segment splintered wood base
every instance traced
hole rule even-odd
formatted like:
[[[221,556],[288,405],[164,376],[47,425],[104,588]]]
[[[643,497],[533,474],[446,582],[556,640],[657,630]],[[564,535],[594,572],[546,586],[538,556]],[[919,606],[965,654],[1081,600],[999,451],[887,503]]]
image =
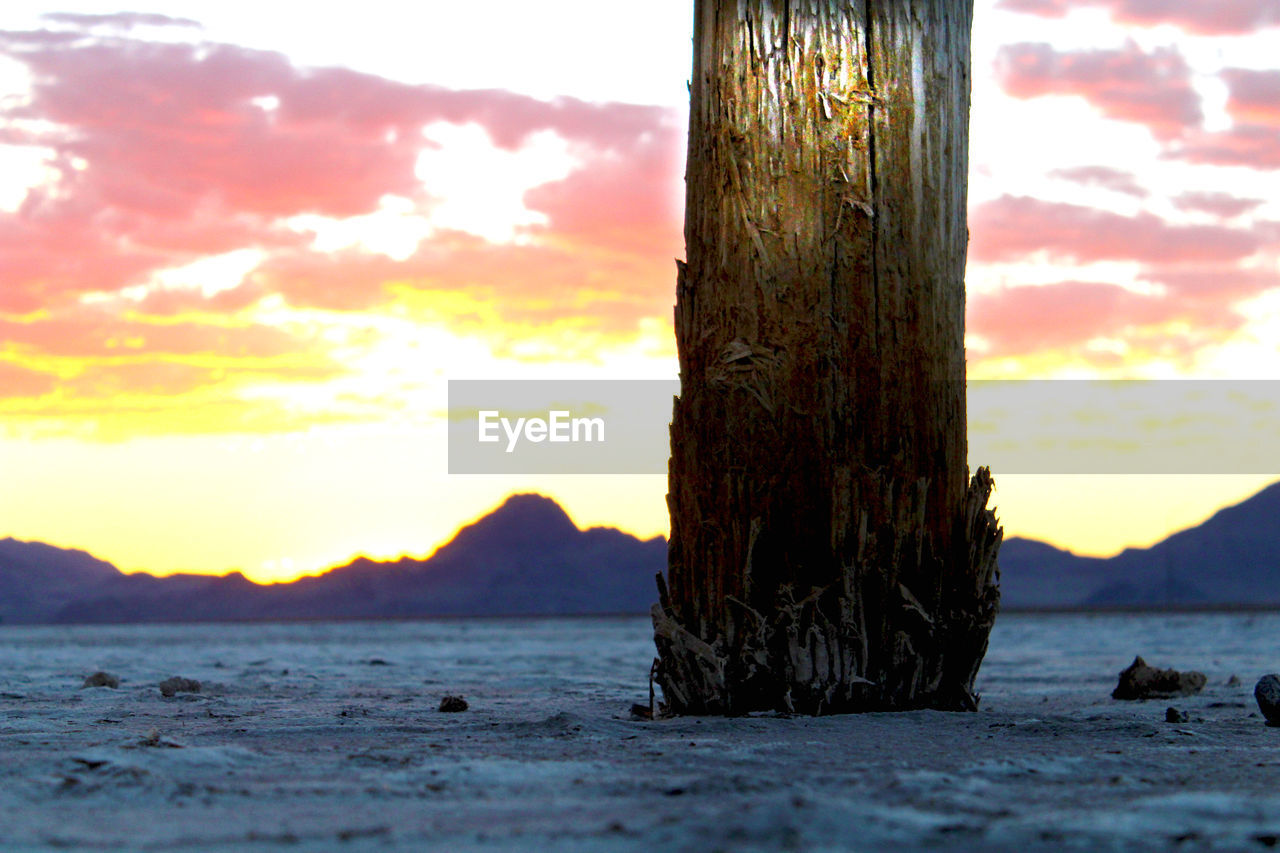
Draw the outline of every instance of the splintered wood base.
[[[961,520],[963,539],[950,555],[949,565],[931,555],[927,531],[908,525],[869,530],[864,513],[858,530],[858,559],[846,568],[839,583],[809,590],[799,599],[793,589],[784,589],[776,607],[767,615],[731,596],[722,627],[709,638],[686,627],[661,575],[658,579],[660,601],[651,608],[658,655],[654,671],[670,712],[685,714],[739,714],[760,710],[815,714],[920,708],[976,710],[979,698],[973,688],[999,605],[997,553],[1003,535],[993,511],[986,507],[994,482],[984,467],[971,480]],[[921,572],[957,579],[929,607],[900,578]],[[888,585],[888,607],[867,601],[867,590],[878,596]],[[908,565],[927,556],[930,565]],[[869,583],[872,578],[886,579],[884,584]]]

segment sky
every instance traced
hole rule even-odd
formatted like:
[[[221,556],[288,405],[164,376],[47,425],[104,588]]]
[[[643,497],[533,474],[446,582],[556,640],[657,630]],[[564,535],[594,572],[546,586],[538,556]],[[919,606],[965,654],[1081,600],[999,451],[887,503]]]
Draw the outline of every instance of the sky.
[[[692,5],[685,0],[632,4],[558,0],[488,3],[481,22],[461,4],[368,2],[351,7],[168,0],[164,3],[27,3],[0,16],[0,534],[85,549],[130,571],[241,571],[257,581],[285,580],[363,555],[423,555],[516,490],[554,496],[580,525],[610,524],[646,536],[666,533],[665,476],[449,476],[446,472],[445,382],[452,378],[675,378],[672,308],[681,229]],[[966,336],[970,378],[1280,378],[1280,74],[1280,0],[1175,4],[1162,0],[978,0],[975,7]],[[1038,476],[997,472],[997,504],[1009,535],[1031,535],[1086,554],[1150,544],[1263,487],[1271,476]]]

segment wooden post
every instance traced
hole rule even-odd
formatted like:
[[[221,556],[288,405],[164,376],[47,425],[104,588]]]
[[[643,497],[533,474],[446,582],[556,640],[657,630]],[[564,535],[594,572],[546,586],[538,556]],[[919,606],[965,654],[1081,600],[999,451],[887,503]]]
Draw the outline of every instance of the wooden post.
[[[963,329],[971,6],[969,0],[696,0],[685,228],[687,263],[678,264],[676,326],[682,388],[674,408],[668,501],[672,525],[667,576],[653,613],[658,658],[655,675],[672,712],[730,714],[772,708],[814,714],[878,709],[977,707],[973,684],[998,607],[996,556],[1002,533],[987,503],[993,481],[985,468],[967,477]]]

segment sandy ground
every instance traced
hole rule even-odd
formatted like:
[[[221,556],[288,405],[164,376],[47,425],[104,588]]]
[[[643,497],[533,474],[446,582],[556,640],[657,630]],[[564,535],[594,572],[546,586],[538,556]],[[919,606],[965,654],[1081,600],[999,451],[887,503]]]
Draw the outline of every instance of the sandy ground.
[[[1262,724],[1251,696],[1252,678],[1231,687],[1215,672],[1203,694],[1172,702],[1116,703],[1095,683],[1049,691],[990,687],[978,713],[911,712],[810,719],[765,715],[736,719],[632,720],[627,708],[645,697],[646,639],[634,621],[596,625],[588,620],[526,630],[512,623],[494,631],[464,626],[350,628],[262,629],[8,629],[0,633],[0,846],[4,849],[305,850],[309,849],[606,850],[1149,849],[1185,844],[1192,849],[1266,849],[1280,842],[1280,732]],[[155,685],[175,673],[202,680],[202,693],[163,698]],[[120,688],[80,688],[81,678],[100,667],[123,677]],[[466,695],[469,711],[441,714],[438,701],[448,692]],[[595,668],[576,666],[567,648],[591,647]],[[1189,714],[1187,722],[1164,722],[1169,704]]]

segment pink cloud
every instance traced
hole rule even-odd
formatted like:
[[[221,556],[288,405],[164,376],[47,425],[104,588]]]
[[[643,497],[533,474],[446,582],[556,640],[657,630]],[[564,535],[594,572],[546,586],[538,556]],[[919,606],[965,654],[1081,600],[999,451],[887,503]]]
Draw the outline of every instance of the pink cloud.
[[[1176,306],[1162,300],[1134,293],[1114,284],[1091,282],[1069,281],[1050,285],[1006,287],[994,292],[976,294],[968,299],[966,323],[967,329],[980,335],[992,345],[989,355],[1013,355],[1078,346],[1095,337],[1116,335],[1130,328],[1169,319],[1176,311]]]
[[[1178,300],[1185,305],[1194,305],[1208,318],[1224,316],[1220,308],[1280,286],[1280,273],[1218,265],[1174,265],[1156,264],[1145,268],[1140,276],[1142,280],[1161,285],[1166,288],[1170,297]]]
[[[1223,70],[1222,76],[1228,86],[1227,110],[1234,120],[1241,123],[1253,123],[1275,126],[1280,125],[1280,71],[1264,71],[1232,68]]]
[[[1051,170],[1050,176],[1089,186],[1095,186],[1115,192],[1140,198],[1144,198],[1150,195],[1149,191],[1140,185],[1132,173],[1104,166],[1084,166]]]
[[[1180,0],[999,0],[996,8],[1054,18],[1064,17],[1071,9],[1086,6],[1106,9],[1117,23],[1132,25],[1152,26],[1171,24],[1191,33],[1206,35],[1241,35],[1265,28],[1280,25],[1280,4],[1273,0],[1215,0],[1211,2],[1184,2]]]
[[[1165,155],[1196,163],[1266,169],[1280,169],[1280,72],[1239,69],[1225,69],[1221,75],[1228,86],[1227,110],[1234,125],[1225,131],[1195,133],[1175,146]]]
[[[1247,276],[1233,276],[1232,270],[1194,270],[1149,272],[1141,277],[1164,284],[1171,289],[1163,294],[1142,294],[1110,283],[1071,281],[1039,286],[1015,286],[971,296],[967,308],[967,328],[984,338],[989,348],[979,357],[1012,357],[1051,352],[1066,353],[1092,364],[1114,363],[1113,356],[1086,348],[1087,342],[1100,337],[1118,339],[1129,345],[1133,357],[1155,356],[1183,360],[1190,357],[1204,344],[1219,339],[1239,328],[1246,319],[1232,306],[1239,299],[1276,282],[1249,281]]]
[[[1172,146],[1163,156],[1173,159],[1181,159],[1193,163],[1269,170],[1280,169],[1280,128],[1255,125],[1238,125],[1224,131],[1197,133]]]
[[[970,213],[970,259],[977,261],[1012,261],[1042,250],[1051,257],[1086,262],[1110,260],[1134,260],[1152,263],[1237,261],[1252,254],[1262,246],[1263,240],[1254,232],[1213,225],[1174,225],[1146,212],[1131,217],[1093,208],[1007,195],[977,206]]]
[[[58,386],[73,401],[140,395],[137,412],[172,409],[164,397],[265,376],[284,381],[317,381],[340,372],[323,341],[300,332],[249,322],[254,304],[278,294],[294,305],[356,311],[384,309],[401,289],[466,294],[464,300],[442,300],[440,322],[487,337],[499,351],[519,337],[632,333],[643,317],[669,318],[675,255],[681,252],[679,197],[683,131],[671,111],[653,106],[589,103],[565,97],[543,101],[499,90],[467,91],[404,84],[344,68],[297,68],[280,54],[226,45],[146,42],[125,34],[135,27],[189,25],[183,20],[121,12],[115,15],[56,14],[46,20],[78,31],[0,32],[0,53],[26,66],[33,82],[29,98],[0,102],[0,141],[51,148],[52,183],[32,188],[16,211],[0,212],[0,342],[37,364],[57,364],[64,380],[8,363],[0,365],[1,392],[30,398]],[[341,217],[373,212],[387,194],[407,197],[426,209],[433,201],[414,171],[420,152],[433,145],[421,131],[437,121],[480,124],[497,146],[516,151],[534,134],[546,130],[565,140],[579,165],[567,177],[528,192],[525,204],[547,215],[547,224],[529,229],[526,245],[494,245],[467,234],[435,232],[404,261],[357,249],[321,253],[284,221],[301,212]],[[139,300],[118,297],[87,305],[78,299],[88,292],[110,295],[202,258],[245,248],[261,249],[265,260],[239,283],[208,296],[196,289],[154,289]],[[237,424],[255,413],[238,408],[226,417]],[[26,414],[59,416],[41,402]]]
[[[138,314],[156,317],[199,312],[219,314],[235,314],[259,302],[268,293],[257,282],[246,282],[209,296],[198,290],[183,289],[153,290],[137,303],[135,310]]]
[[[1073,3],[1066,0],[998,0],[996,7],[1000,9],[1021,13],[1032,14],[1045,17],[1058,18],[1064,17],[1074,5],[1086,5],[1086,1]]]
[[[202,28],[198,22],[187,18],[178,18],[156,13],[123,12],[104,14],[93,14],[58,12],[54,12],[41,15],[42,20],[83,28],[104,27],[121,30],[128,30],[140,26]]]
[[[1012,96],[1024,99],[1047,95],[1076,95],[1084,98],[1107,118],[1144,124],[1160,140],[1172,139],[1201,124],[1202,116],[1198,97],[1191,85],[1190,69],[1180,53],[1172,48],[1159,48],[1148,54],[1131,40],[1122,48],[1059,53],[1049,44],[1021,43],[1003,46],[997,54],[996,73],[1001,86]]]
[[[78,181],[109,206],[171,215],[193,209],[200,203],[219,202],[228,212],[280,216],[303,212],[350,215],[374,210],[381,195],[415,187],[414,164],[421,141],[412,137],[413,122],[371,124],[350,120],[340,99],[328,100],[328,112],[295,120],[255,106],[254,100],[307,83],[280,55],[222,45],[204,47],[114,39],[50,47],[11,36],[6,40],[10,56],[27,64],[34,76],[32,103],[8,110],[16,118],[36,118],[67,127],[70,133],[33,134],[35,141],[51,144],[62,154],[82,158],[89,165]]]
[[[677,194],[683,159],[680,147],[685,131],[668,123],[633,138],[626,145],[593,155],[587,165],[561,180],[540,186],[527,193],[524,200],[529,208],[545,213],[550,220],[547,230],[592,244],[670,256],[682,253],[682,200]]]
[[[1253,198],[1244,198],[1221,192],[1187,192],[1172,198],[1173,204],[1180,209],[1208,213],[1220,217],[1229,218],[1241,215],[1261,205],[1264,200]]]
[[[414,171],[417,155],[428,145],[421,128],[435,121],[479,122],[499,146],[516,148],[533,133],[547,129],[569,140],[588,165],[530,198],[553,219],[549,231],[578,240],[619,241],[614,247],[633,252],[679,233],[678,219],[663,190],[679,180],[679,140],[668,110],[623,104],[593,104],[566,98],[544,101],[497,90],[467,92],[404,84],[345,69],[299,69],[278,54],[230,46],[151,43],[118,37],[66,41],[61,33],[0,33],[0,50],[31,68],[35,82],[30,103],[0,107],[9,141],[48,145],[56,151],[57,187],[33,189],[17,215],[0,216],[0,310],[26,311],[81,292],[116,290],[143,281],[154,271],[236,248],[297,248],[306,238],[280,226],[280,218],[306,212],[340,217],[371,212],[387,193],[429,200]],[[51,123],[54,129],[31,130],[27,120]]]

